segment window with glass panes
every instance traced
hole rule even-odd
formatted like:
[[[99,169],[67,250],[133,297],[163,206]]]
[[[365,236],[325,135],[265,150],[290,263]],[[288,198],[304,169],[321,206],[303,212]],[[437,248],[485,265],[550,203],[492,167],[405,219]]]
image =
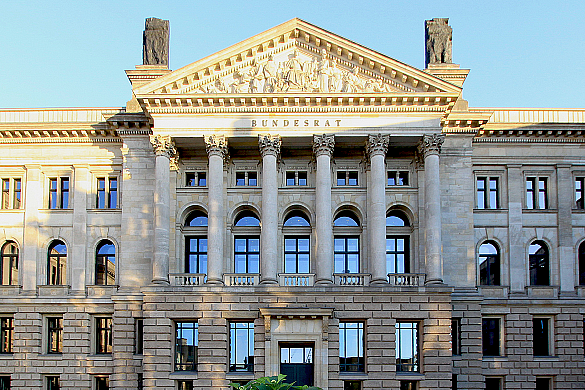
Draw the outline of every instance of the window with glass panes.
[[[533,319],[533,356],[551,356],[550,324],[550,319],[538,317]]]
[[[420,368],[419,363],[419,345],[418,322],[396,322],[396,372],[419,372]]]
[[[336,185],[339,186],[357,186],[358,184],[358,171],[337,171],[336,181]]]
[[[477,209],[499,209],[499,200],[498,177],[477,177]]]
[[[229,372],[242,371],[253,372],[254,368],[254,326],[253,322],[231,322],[229,325],[230,332],[229,337]]]
[[[0,205],[0,209],[17,209],[21,208],[21,194],[22,196],[21,179],[19,178],[7,178],[1,179],[2,193],[2,197]]]
[[[259,260],[260,252],[259,237],[236,236],[234,239],[234,249],[235,273],[259,273]]]
[[[175,352],[175,371],[197,371],[198,351],[198,325],[197,321],[182,321],[176,323]]]
[[[340,372],[365,372],[364,347],[364,322],[339,322],[339,340]]]
[[[67,280],[66,276],[67,266],[67,247],[62,241],[56,240],[51,243],[48,250],[47,273],[47,285],[65,285]]]
[[[585,178],[583,177],[578,177],[576,178],[575,179],[575,208],[580,209],[585,209]]]
[[[112,317],[105,317],[103,318],[96,318],[96,354],[108,354],[112,353]]]
[[[359,257],[360,253],[359,246],[359,236],[351,236],[343,237],[335,236],[334,241],[334,273],[359,273],[360,271]]]
[[[205,187],[206,185],[206,172],[190,172],[186,173],[186,186],[191,187]]]
[[[286,171],[286,186],[307,186],[307,171]]]
[[[60,388],[60,378],[57,376],[47,376],[46,379],[47,386],[47,390],[59,390]]]
[[[236,186],[257,186],[258,184],[258,176],[257,172],[253,171],[238,171],[240,172],[236,172]]]
[[[49,178],[49,200],[48,209],[69,209],[69,186],[70,182],[68,177],[57,177],[55,178]]]
[[[95,282],[96,285],[115,285],[116,279],[115,246],[110,240],[102,240],[99,244],[96,250],[96,267],[95,271],[96,275]]]
[[[96,207],[99,209],[113,209],[117,208],[118,192],[118,181],[117,177],[104,177],[97,177],[97,192]]]
[[[409,248],[409,236],[386,236],[386,252],[387,272],[392,274],[395,273],[410,273]]]
[[[4,376],[0,376],[0,390],[10,390],[11,386],[11,378],[10,376],[2,375]]]
[[[47,317],[48,341],[48,353],[62,353],[63,329],[63,318],[59,317]]]
[[[500,323],[500,318],[482,318],[482,347],[484,356],[501,356],[501,346]]]
[[[547,209],[548,207],[547,182],[547,178],[541,177],[526,177],[526,209]]]
[[[409,184],[409,172],[407,171],[388,171],[387,181],[387,185],[390,186],[408,186]]]
[[[17,285],[18,283],[19,252],[16,243],[11,241],[7,241],[0,249],[0,281],[1,285]]]
[[[285,273],[309,273],[309,259],[310,255],[309,238],[308,236],[302,236],[298,237],[290,236],[285,236],[285,245],[284,249],[285,253]]]
[[[488,285],[495,286],[500,285],[500,257],[498,248],[495,242],[485,241],[479,248],[479,279],[480,285]]]
[[[14,333],[14,322],[13,318],[9,317],[0,317],[0,354],[8,354],[12,353],[12,344]]]

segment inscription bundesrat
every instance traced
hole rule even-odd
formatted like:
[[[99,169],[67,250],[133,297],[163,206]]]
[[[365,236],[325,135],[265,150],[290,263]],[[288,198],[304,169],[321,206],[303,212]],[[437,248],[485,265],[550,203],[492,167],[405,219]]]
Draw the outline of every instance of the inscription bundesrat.
[[[341,127],[341,119],[333,119],[329,120],[317,119],[273,119],[261,120],[251,119],[251,127]]]

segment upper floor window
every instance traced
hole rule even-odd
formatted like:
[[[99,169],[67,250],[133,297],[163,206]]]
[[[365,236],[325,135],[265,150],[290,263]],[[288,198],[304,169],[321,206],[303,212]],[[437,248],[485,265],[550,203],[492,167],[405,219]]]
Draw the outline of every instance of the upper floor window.
[[[239,227],[246,226],[260,226],[260,221],[259,219],[253,212],[249,211],[243,211],[239,213],[235,219],[235,221],[234,225]]]
[[[360,221],[354,213],[348,210],[345,210],[338,213],[334,220],[334,273],[360,273],[360,238],[359,236],[360,230],[355,228],[360,227]]]
[[[95,379],[95,389],[98,390],[109,390],[110,386],[109,387],[110,382],[108,376],[96,376]]]
[[[479,248],[479,279],[480,285],[487,285],[496,286],[500,285],[500,256],[498,247],[494,241],[485,241]]]
[[[0,260],[0,277],[1,285],[14,285],[18,284],[18,263],[19,257],[18,248],[15,242],[9,241],[3,245],[1,249]]]
[[[22,196],[21,179],[19,178],[5,178],[1,179],[2,191],[2,198],[0,208],[3,209],[17,209],[21,208],[21,194]]]
[[[358,171],[354,171],[350,170],[348,171],[337,171],[336,181],[336,185],[339,186],[357,186],[358,184]]]
[[[461,318],[452,318],[451,323],[451,329],[452,351],[452,355],[456,356],[461,355],[461,341],[462,337],[461,326]]]
[[[339,322],[339,345],[340,367],[340,372],[365,372],[364,347],[364,322]]]
[[[48,209],[65,209],[69,208],[69,194],[70,186],[69,177],[58,177],[54,178],[49,178],[49,200]]]
[[[501,356],[500,322],[500,318],[482,318],[482,340],[483,356]]]
[[[284,240],[284,273],[310,273],[310,268],[309,260],[310,258],[310,233],[311,233],[309,220],[305,213],[299,210],[295,210],[288,213],[285,218],[283,226]]]
[[[386,219],[386,229],[387,233],[386,240],[386,265],[388,274],[397,274],[410,273],[410,235],[410,223],[408,217],[400,210],[392,210],[388,212]]]
[[[308,176],[307,171],[286,171],[286,186],[306,186],[308,185],[307,178]]]
[[[550,319],[548,318],[538,317],[533,319],[533,356],[550,356],[551,354],[552,339],[550,330]]]
[[[197,371],[198,351],[198,325],[197,321],[176,322],[175,349],[175,371]]]
[[[549,272],[549,253],[547,245],[542,241],[534,241],[529,247],[529,261],[530,285],[534,286],[543,285],[550,285]]]
[[[578,252],[578,265],[579,281],[579,285],[584,286],[585,286],[585,241],[579,245]]]
[[[112,353],[112,317],[104,317],[102,318],[96,318],[96,354],[108,354]]]
[[[234,273],[259,273],[260,241],[260,220],[251,210],[245,210],[236,215],[234,226],[235,226],[234,233],[239,235],[234,235]]]
[[[388,171],[387,181],[387,185],[390,186],[408,186],[409,184],[409,172],[407,171]]]
[[[189,172],[187,173],[186,174],[186,186],[191,187],[205,187],[207,182],[206,177],[207,176],[206,172]]]
[[[236,186],[257,186],[258,184],[258,175],[256,171],[238,171],[240,172],[236,172]]]
[[[115,285],[116,266],[115,261],[115,246],[110,240],[104,240],[99,243],[96,253],[95,285]]]
[[[242,371],[253,372],[254,368],[254,322],[230,322],[229,327],[230,332],[229,337],[229,372]]]
[[[46,379],[47,390],[60,390],[60,377],[58,376],[47,376]],[[100,390],[102,389],[97,389]]]
[[[63,333],[63,317],[47,317],[48,345],[48,354],[57,353],[62,353]]]
[[[96,207],[99,209],[113,209],[117,208],[118,192],[118,177],[97,177],[97,192]]]
[[[56,240],[51,243],[48,252],[47,275],[47,285],[65,285],[67,280],[66,278],[67,262],[67,247],[61,240]]]
[[[420,372],[419,357],[419,344],[418,323],[414,322],[396,322],[396,372]]]
[[[585,209],[585,178],[583,177],[576,177],[575,180],[575,207],[578,209]]]
[[[206,274],[207,272],[207,234],[208,218],[206,214],[199,210],[197,210],[190,213],[186,219],[183,231],[185,234],[185,273]]]
[[[9,317],[0,317],[0,354],[7,354],[12,353],[12,344],[14,333],[14,322],[13,318]]]
[[[10,390],[11,386],[11,379],[10,375],[2,375],[4,376],[0,376],[0,390]]]
[[[499,209],[499,194],[498,177],[477,177],[476,183],[477,185],[477,209]]]
[[[547,177],[526,177],[526,209],[548,209]]]

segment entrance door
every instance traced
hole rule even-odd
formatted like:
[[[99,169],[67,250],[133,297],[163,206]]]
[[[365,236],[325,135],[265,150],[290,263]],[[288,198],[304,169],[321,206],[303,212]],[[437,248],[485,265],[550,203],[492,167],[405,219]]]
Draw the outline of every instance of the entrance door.
[[[306,385],[313,386],[314,382],[313,349],[313,345],[303,344],[290,344],[280,344],[280,373],[286,375],[285,381],[288,383],[294,383],[295,386],[299,386]]]

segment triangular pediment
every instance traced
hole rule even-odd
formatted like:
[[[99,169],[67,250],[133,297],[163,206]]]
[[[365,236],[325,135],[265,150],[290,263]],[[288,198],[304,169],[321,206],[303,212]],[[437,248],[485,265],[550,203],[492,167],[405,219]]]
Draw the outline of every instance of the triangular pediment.
[[[137,98],[169,97],[205,95],[278,94],[306,95],[339,94],[372,94],[432,96],[459,95],[461,88],[432,75],[388,57],[298,19],[294,19],[198,61],[153,80],[134,89]]]

